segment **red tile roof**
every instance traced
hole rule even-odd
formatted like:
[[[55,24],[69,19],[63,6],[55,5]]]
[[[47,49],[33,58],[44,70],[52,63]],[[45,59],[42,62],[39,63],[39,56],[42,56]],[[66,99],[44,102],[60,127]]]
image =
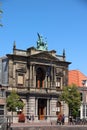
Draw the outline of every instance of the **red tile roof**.
[[[80,87],[84,86],[82,84],[82,80],[87,80],[87,76],[86,76],[78,70],[70,70],[68,73],[68,85],[70,85],[74,84],[79,87]]]

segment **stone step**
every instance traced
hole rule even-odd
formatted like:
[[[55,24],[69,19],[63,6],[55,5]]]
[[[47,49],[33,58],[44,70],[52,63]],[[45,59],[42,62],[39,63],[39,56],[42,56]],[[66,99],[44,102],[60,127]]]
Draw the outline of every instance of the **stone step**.
[[[45,126],[52,125],[51,122],[45,122],[39,121],[41,122],[34,122],[22,123],[12,123],[11,126],[13,127],[18,126],[16,127],[25,126]]]

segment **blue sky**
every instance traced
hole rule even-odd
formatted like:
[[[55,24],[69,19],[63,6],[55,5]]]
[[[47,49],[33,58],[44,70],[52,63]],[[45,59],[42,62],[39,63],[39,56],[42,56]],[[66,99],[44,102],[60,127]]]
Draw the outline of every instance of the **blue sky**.
[[[3,13],[1,21],[3,23],[3,27],[1,28],[0,29],[0,57],[12,52],[13,44],[14,41],[16,41],[16,46],[18,49],[22,49],[26,50],[27,48],[32,46],[36,47],[37,36],[37,32],[38,32],[44,37],[42,38],[47,38],[48,47],[48,51],[53,49],[57,51],[57,54],[61,55],[64,48],[66,52],[66,60],[73,63],[69,66],[69,70],[77,69],[79,70],[86,75],[87,75],[87,4],[86,0],[0,0],[1,4],[2,2],[1,8],[3,11]]]

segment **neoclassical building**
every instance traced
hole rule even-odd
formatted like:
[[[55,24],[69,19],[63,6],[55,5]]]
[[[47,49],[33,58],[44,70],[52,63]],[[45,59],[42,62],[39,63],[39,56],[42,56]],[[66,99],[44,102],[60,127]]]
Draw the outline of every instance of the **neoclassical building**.
[[[71,70],[67,73],[69,73],[68,76],[68,84],[70,85],[75,84],[78,88],[79,92],[80,90],[81,98],[81,105],[79,111],[79,115],[80,119],[84,119],[83,118],[87,119],[87,76],[78,70]]]
[[[5,90],[6,94],[7,97],[13,89],[14,90],[20,95],[22,101],[25,103],[24,110],[23,110],[26,116],[30,114],[30,115],[34,115],[34,118],[36,121],[41,120],[55,120],[59,112],[63,113],[67,116],[68,113],[66,107],[65,103],[59,101],[59,97],[62,91],[63,87],[67,86],[68,84],[68,69],[70,62],[66,61],[65,51],[63,49],[63,54],[61,55],[57,55],[55,50],[53,50],[49,51],[48,48],[47,43],[43,41],[42,37],[38,34],[37,47],[32,47],[28,48],[25,50],[18,49],[16,48],[16,44],[14,41],[13,50],[13,54],[8,54],[4,57],[0,59],[0,79],[1,89]],[[4,102],[3,104],[4,108],[4,112],[6,107]]]

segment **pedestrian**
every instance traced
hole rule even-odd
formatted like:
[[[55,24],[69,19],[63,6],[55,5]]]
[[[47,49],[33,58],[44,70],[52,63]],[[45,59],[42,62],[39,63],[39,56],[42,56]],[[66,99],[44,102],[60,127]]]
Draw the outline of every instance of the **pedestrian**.
[[[29,113],[28,119],[31,120],[31,115]]]
[[[34,121],[34,115],[32,115],[32,121]]]
[[[69,119],[69,123],[71,126],[72,122],[72,116],[70,116]]]
[[[57,120],[57,124],[60,124],[61,125],[62,121],[61,123],[62,119],[62,115],[60,114],[59,113]]]
[[[19,115],[18,122],[25,122],[25,116],[23,112],[22,111]]]
[[[65,123],[65,115],[63,113],[62,118],[62,120],[61,121],[63,126]]]

